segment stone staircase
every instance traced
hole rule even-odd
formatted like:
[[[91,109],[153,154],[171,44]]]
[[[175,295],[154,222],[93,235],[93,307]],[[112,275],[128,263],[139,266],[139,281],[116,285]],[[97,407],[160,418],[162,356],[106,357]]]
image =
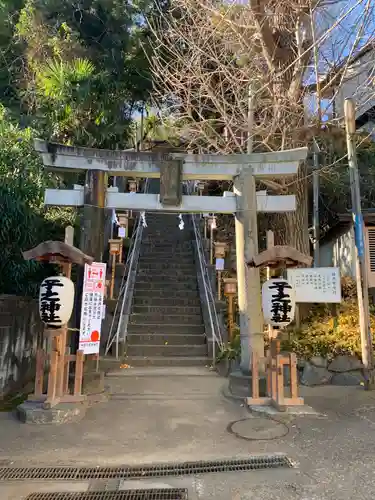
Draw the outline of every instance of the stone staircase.
[[[178,227],[179,221],[177,215],[153,214],[147,213],[148,227],[144,229],[133,299],[132,309],[128,329],[126,351],[127,355],[126,362],[132,366],[156,365],[185,366],[204,365],[208,364],[206,340],[200,303],[192,243],[192,229],[187,216],[184,217],[185,227],[181,232]]]

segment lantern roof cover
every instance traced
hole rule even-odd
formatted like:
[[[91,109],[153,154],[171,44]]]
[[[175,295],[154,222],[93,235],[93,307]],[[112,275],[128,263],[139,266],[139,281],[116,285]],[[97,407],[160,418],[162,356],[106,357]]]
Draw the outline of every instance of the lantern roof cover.
[[[311,266],[313,259],[311,256],[302,253],[293,247],[287,246],[277,245],[264,251],[257,255],[250,261],[246,263],[252,267],[267,267],[276,268],[282,266],[288,267],[305,266]]]
[[[79,249],[64,242],[58,241],[52,241],[51,240],[43,242],[34,248],[23,252],[23,256],[25,260],[35,260],[44,261],[57,260],[61,262],[67,262],[83,266],[85,264],[92,264],[93,258],[85,254]]]

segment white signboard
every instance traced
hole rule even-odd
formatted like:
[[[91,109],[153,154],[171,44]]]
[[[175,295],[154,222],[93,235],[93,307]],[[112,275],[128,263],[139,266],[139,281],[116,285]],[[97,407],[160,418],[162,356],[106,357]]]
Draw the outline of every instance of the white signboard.
[[[125,228],[120,226],[118,229],[118,237],[121,238],[125,238],[126,236],[126,230]]]
[[[221,258],[217,258],[215,263],[216,265],[216,270],[219,271],[223,271],[225,266],[225,259]]]
[[[79,345],[79,349],[86,354],[94,354],[99,353],[100,343],[101,326],[103,315],[103,306],[105,286],[106,270],[106,263],[94,263],[91,265],[85,265],[85,272],[83,288]]]
[[[280,278],[275,278],[265,282],[262,287],[262,305],[265,323],[273,326],[280,327],[286,326],[293,321],[295,313],[295,293],[293,288],[287,280]]]
[[[341,286],[339,268],[331,267],[321,268],[305,268],[291,269],[287,271],[288,280],[294,288],[296,293],[296,303],[341,303]]]
[[[53,276],[45,279],[41,284],[39,296],[39,312],[41,319],[48,328],[59,328],[68,323],[73,309],[74,299],[74,284],[69,278],[61,276]]]

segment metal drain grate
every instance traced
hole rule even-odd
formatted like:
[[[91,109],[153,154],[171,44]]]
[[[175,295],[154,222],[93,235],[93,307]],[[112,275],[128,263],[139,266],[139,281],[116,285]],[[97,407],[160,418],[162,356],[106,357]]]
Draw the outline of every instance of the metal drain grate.
[[[101,491],[76,493],[34,493],[28,496],[25,500],[188,500],[188,493],[186,489],[174,489],[155,489],[133,490],[126,490],[114,492]]]
[[[247,459],[224,460],[208,461],[188,462],[177,464],[166,464],[124,467],[113,467],[79,468],[67,467],[45,468],[0,468],[0,480],[20,480],[24,479],[65,480],[112,479],[141,479],[172,476],[196,475],[201,474],[221,472],[235,472],[279,468],[288,468],[292,467],[292,463],[285,455],[275,454],[276,455],[257,456],[253,456]]]

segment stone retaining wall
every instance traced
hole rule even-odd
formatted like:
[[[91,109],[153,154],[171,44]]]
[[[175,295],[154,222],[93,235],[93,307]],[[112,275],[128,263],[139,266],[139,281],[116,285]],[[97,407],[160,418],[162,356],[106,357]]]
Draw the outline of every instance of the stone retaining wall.
[[[308,386],[324,385],[328,384],[342,386],[349,386],[360,385],[364,383],[363,370],[363,366],[360,360],[356,356],[340,355],[330,361],[320,356],[316,356],[307,361],[300,362],[301,375],[300,380],[301,384]]]
[[[33,377],[35,356],[36,350],[42,341],[43,326],[39,319],[38,308],[37,301],[29,298],[5,295],[0,295],[0,398],[10,392],[15,391],[21,388]]]

